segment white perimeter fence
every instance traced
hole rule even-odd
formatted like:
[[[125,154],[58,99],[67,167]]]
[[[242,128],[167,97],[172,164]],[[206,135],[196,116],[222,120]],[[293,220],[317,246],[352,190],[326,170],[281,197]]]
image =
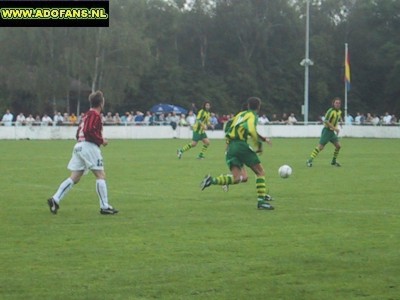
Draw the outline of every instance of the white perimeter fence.
[[[187,139],[192,139],[192,132],[190,128],[186,127],[179,127],[174,131],[171,126],[104,126],[104,130],[103,135],[109,139],[168,139],[172,138]],[[0,139],[15,140],[25,139],[38,140],[61,139],[74,139],[77,128],[76,126],[0,126]],[[259,133],[265,136],[270,137],[304,138],[319,137],[322,129],[322,125],[267,125],[265,126],[258,126]],[[344,125],[340,132],[340,136],[345,137],[370,138],[400,138],[400,126],[368,126]],[[210,139],[224,139],[224,132],[221,130],[210,131],[206,132]]]

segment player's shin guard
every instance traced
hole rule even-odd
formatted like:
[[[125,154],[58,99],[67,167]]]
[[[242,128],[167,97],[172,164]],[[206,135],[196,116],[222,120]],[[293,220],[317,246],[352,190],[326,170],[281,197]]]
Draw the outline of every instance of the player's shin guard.
[[[209,145],[203,144],[201,151],[199,155],[199,157],[203,157],[204,159],[205,155],[205,154]]]
[[[109,207],[108,200],[108,195],[106,181],[103,179],[97,179],[96,182],[96,191],[98,195],[100,204],[100,206],[102,209],[106,209]]]
[[[335,149],[333,156],[332,162],[336,162],[336,160],[339,154],[340,149]]]
[[[61,183],[57,191],[53,196],[52,198],[57,202],[55,203],[59,203],[69,191],[70,190],[71,190],[74,185],[74,184],[73,180],[69,177]]]
[[[267,192],[265,176],[257,176],[256,179],[256,187],[257,195],[258,199],[264,199]]]
[[[180,149],[182,150],[180,151],[185,152],[191,149],[192,148],[192,144],[190,143],[188,144],[187,144]]]
[[[310,158],[312,160],[317,157],[318,153],[319,155],[320,150],[317,146],[311,153]]]
[[[218,185],[229,185],[234,183],[233,180],[233,176],[231,175],[220,175],[216,177],[215,177],[213,181],[213,184]]]

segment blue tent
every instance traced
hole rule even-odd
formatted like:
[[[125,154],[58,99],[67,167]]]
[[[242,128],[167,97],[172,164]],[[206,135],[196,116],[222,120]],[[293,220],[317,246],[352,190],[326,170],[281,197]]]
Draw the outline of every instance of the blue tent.
[[[168,113],[174,112],[177,114],[187,114],[187,110],[179,106],[168,104],[161,104],[161,103],[153,106],[150,110],[152,112],[158,114],[165,113],[163,114]]]

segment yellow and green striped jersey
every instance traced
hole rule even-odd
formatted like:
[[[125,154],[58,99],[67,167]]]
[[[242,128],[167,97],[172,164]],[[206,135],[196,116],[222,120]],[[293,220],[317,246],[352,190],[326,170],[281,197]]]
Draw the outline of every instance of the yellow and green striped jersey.
[[[210,123],[210,119],[211,115],[210,112],[204,109],[200,109],[202,110],[198,111],[195,124],[193,126],[193,131],[200,134],[204,133]]]
[[[258,122],[258,117],[255,112],[251,110],[246,110],[248,111],[243,111],[237,114],[234,118],[230,126],[226,131],[226,138],[229,140],[238,140],[247,142],[248,137],[251,137],[255,146],[257,146],[258,140],[258,136],[256,127]]]
[[[328,122],[332,124],[335,128],[341,119],[341,114],[342,114],[341,110],[337,110],[334,108],[329,108],[325,115],[324,125],[326,128],[330,128],[329,127],[326,123]]]

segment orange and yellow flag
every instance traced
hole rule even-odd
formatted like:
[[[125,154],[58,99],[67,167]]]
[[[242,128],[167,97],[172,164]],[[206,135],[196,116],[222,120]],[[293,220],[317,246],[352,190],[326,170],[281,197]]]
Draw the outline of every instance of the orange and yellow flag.
[[[346,50],[345,61],[345,78],[344,78],[346,86],[348,91],[350,90],[351,82],[350,68],[349,55],[347,51]]]

